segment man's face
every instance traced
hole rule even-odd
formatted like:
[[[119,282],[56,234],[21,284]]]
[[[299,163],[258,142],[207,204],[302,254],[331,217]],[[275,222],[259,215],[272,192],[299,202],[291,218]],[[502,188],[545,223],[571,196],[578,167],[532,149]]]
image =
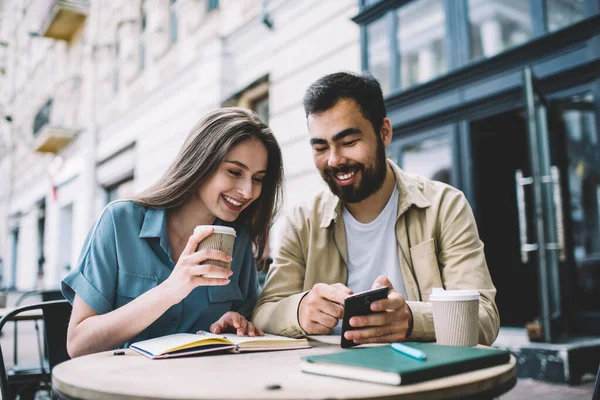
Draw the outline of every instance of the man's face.
[[[385,143],[379,132],[375,133],[371,124],[363,115],[355,101],[342,99],[332,108],[322,113],[308,116],[308,127],[315,165],[333,193],[346,203],[356,203],[365,199],[380,189],[386,177],[387,166],[385,148],[389,142]]]

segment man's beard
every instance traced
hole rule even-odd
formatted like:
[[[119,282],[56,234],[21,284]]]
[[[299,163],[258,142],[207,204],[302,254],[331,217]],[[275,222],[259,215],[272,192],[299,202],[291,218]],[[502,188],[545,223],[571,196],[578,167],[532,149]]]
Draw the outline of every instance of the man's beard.
[[[378,137],[375,159],[369,164],[375,167],[367,167],[363,164],[355,162],[348,163],[338,168],[330,167],[326,167],[321,175],[334,195],[338,196],[344,203],[357,203],[362,201],[377,191],[382,187],[386,177],[387,167],[385,148],[382,140]],[[357,181],[348,186],[340,186],[335,179],[336,175],[353,172],[358,173],[360,170],[361,176],[357,186]]]

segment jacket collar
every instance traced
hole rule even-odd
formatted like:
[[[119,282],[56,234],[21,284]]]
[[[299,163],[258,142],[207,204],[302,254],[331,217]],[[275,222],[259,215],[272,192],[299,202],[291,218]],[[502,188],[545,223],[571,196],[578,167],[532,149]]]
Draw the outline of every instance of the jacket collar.
[[[388,159],[388,161],[396,178],[396,183],[399,191],[398,206],[398,216],[402,215],[413,205],[420,208],[425,208],[432,205],[422,193],[423,185],[423,178],[413,175],[408,174],[401,170],[392,160]],[[322,212],[321,228],[326,228],[330,226],[332,222],[336,222],[338,217],[341,213],[342,204],[339,198],[329,191],[327,191]]]

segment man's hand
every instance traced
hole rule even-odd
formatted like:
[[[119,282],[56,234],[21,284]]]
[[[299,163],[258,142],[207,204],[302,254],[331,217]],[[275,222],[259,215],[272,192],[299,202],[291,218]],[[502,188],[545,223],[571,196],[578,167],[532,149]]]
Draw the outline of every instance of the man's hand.
[[[353,293],[351,290],[341,283],[330,285],[322,283],[316,283],[308,294],[304,296],[299,305],[298,315],[300,326],[309,334],[329,334],[343,316],[343,305],[345,298]]]
[[[381,275],[377,278],[372,287],[374,289],[384,286],[391,288],[387,299],[376,301],[371,304],[371,310],[376,313],[364,316],[354,317],[350,318],[350,326],[357,328],[362,328],[345,332],[345,339],[352,340],[357,344],[372,343],[386,343],[402,341],[406,340],[406,334],[412,323],[412,314],[403,296],[393,289],[392,284],[386,276]]]

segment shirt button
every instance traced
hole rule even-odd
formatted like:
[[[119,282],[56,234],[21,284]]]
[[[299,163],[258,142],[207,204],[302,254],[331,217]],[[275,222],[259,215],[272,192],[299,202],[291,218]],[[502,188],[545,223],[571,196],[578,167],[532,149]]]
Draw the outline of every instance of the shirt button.
[[[172,320],[171,323],[173,326],[177,325],[177,320]]]

